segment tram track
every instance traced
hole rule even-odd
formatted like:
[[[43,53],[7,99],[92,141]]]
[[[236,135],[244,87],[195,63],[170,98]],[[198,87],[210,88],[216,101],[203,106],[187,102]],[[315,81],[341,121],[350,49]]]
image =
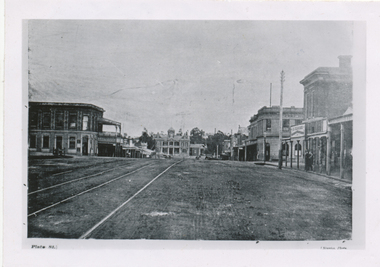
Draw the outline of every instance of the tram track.
[[[116,208],[110,212],[110,213],[97,223],[91,228],[89,230],[79,237],[79,239],[86,239],[90,237],[92,233],[102,225],[109,219],[126,205],[151,184],[165,173],[174,166],[184,161],[182,160],[176,162],[172,164],[159,174],[156,176],[151,180],[144,186],[129,198],[124,202],[121,204]]]
[[[88,175],[78,178],[61,183],[57,184],[44,188],[33,191],[28,193],[28,195],[33,195],[33,194],[45,191],[51,189],[67,184],[83,180],[89,178],[98,176],[108,172],[116,170],[127,166],[123,165],[118,165],[120,166],[113,167],[108,169],[94,174]],[[148,163],[147,165],[149,165]]]
[[[127,173],[119,176],[113,179],[107,181],[98,185],[85,190],[59,201],[33,212],[29,213],[28,216],[29,217],[33,215],[37,216],[36,215],[41,212],[54,207],[58,205],[66,202],[72,199],[84,194],[92,191],[99,188],[116,181],[120,179],[133,174],[141,170],[151,166],[155,164],[153,163],[150,164],[147,164],[137,169]],[[81,178],[82,181],[85,178]]]

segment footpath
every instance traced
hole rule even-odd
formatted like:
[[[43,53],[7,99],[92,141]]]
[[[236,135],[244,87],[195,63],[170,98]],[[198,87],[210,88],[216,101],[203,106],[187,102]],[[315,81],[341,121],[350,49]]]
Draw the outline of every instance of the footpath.
[[[306,172],[304,163],[301,164],[300,162],[299,166],[299,170],[297,167],[297,163],[294,163],[294,161],[291,169],[289,161],[286,167],[284,161],[283,164],[282,168],[284,169],[313,174],[336,180],[347,183],[351,184],[352,182],[352,180],[338,178],[340,177],[333,175],[328,175],[326,174],[313,171]],[[257,165],[260,165],[272,167],[278,167],[278,162],[271,162],[265,161],[267,162],[261,161],[255,161],[256,166]]]

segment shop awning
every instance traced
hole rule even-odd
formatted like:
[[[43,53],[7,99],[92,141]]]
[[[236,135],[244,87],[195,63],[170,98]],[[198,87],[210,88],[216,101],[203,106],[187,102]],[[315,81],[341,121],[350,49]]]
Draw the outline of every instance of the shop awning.
[[[121,123],[119,122],[104,118],[98,118],[98,122],[103,124],[104,125],[112,125],[121,126]]]

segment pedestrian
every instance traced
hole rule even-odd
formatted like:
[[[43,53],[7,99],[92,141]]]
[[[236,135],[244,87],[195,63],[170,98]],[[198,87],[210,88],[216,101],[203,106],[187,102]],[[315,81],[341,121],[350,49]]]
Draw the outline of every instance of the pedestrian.
[[[309,171],[310,165],[309,154],[309,150],[306,150],[305,155],[305,170],[308,171]]]
[[[311,151],[309,151],[309,167],[310,171],[313,171],[313,155]]]

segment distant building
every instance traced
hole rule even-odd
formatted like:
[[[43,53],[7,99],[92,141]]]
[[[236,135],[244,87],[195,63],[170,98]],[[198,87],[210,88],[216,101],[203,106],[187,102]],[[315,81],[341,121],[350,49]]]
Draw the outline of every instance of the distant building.
[[[158,134],[154,135],[154,138],[156,142],[156,152],[160,154],[164,154],[174,156],[189,156],[190,144],[190,138],[188,134],[186,133],[182,135],[180,134],[175,134],[175,130],[171,127],[168,131],[167,135],[165,134]]]
[[[64,154],[87,155],[119,156],[121,150],[120,146],[121,140],[120,127],[120,123],[103,118],[104,109],[91,104],[75,103],[41,102],[29,102],[29,114],[28,141],[30,154]],[[103,132],[103,125],[110,125],[115,126],[115,132]]]
[[[240,127],[240,125],[239,124],[238,132],[232,135],[231,138],[232,153],[231,158],[233,160],[244,161],[246,156],[245,151],[246,153],[245,146],[245,141],[247,140],[248,136],[248,131],[247,127]]]
[[[204,154],[206,147],[204,144],[190,144],[190,151],[189,155],[192,156],[199,156]]]
[[[352,75],[351,60],[352,56],[339,56],[339,67],[322,67],[318,68],[309,74],[300,82],[304,87],[304,94],[305,138],[306,146],[314,155],[313,160],[314,170],[318,172],[325,172],[329,174],[332,172],[338,172],[341,177],[347,176],[347,178],[352,178],[352,156],[351,152],[353,144],[352,139],[353,128],[352,119]]]
[[[263,160],[267,161],[274,160],[278,160],[279,147],[280,143],[279,136],[280,131],[279,127],[280,111],[280,107],[276,106],[268,107],[264,106],[249,120],[250,124],[248,127],[249,135],[244,144],[244,148],[246,155],[244,159],[248,161],[259,160]],[[293,106],[291,107],[283,107],[283,113],[282,132],[283,138],[289,138],[291,126],[301,124],[303,120],[304,116],[303,108],[297,108]],[[289,154],[290,150],[289,146],[283,146],[284,153]],[[291,148],[295,150],[295,147]]]

